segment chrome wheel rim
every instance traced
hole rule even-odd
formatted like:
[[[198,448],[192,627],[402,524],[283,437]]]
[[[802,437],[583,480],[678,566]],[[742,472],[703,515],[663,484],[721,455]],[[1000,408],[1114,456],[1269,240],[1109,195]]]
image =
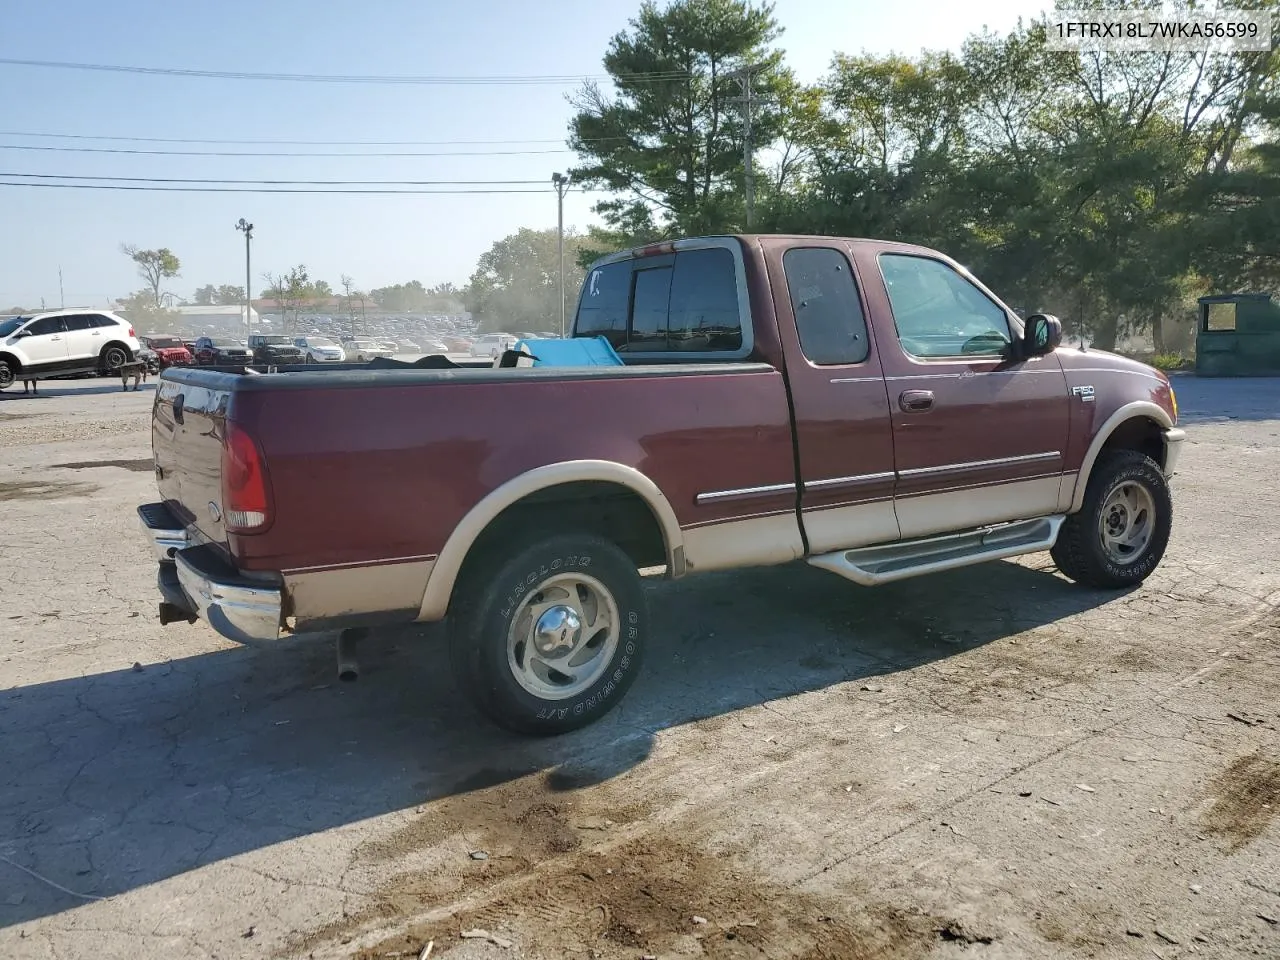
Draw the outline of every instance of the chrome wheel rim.
[[[608,669],[619,644],[620,626],[617,604],[611,593],[599,580],[581,573],[566,573],[550,577],[526,594],[517,606],[508,633],[508,664],[513,676],[524,690],[543,700],[561,700],[577,696],[598,681]]]
[[[1120,565],[1130,565],[1141,559],[1152,541],[1156,511],[1154,498],[1146,486],[1135,481],[1123,481],[1112,488],[1104,501],[1099,520],[1099,535],[1104,552],[1111,561]]]

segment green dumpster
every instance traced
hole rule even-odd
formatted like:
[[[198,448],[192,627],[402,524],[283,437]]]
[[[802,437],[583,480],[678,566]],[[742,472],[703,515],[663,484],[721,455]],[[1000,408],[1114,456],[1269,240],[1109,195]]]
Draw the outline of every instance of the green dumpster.
[[[1253,376],[1280,375],[1280,305],[1273,303],[1270,293],[1207,296],[1200,298],[1196,345],[1196,375],[1211,377]]]

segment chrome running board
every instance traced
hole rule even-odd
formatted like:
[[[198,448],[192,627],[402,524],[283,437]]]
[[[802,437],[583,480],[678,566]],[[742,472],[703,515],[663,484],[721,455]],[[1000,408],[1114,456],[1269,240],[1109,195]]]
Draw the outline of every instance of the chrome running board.
[[[989,526],[956,534],[827,553],[807,558],[811,565],[830,571],[862,585],[872,586],[917,576],[1050,549],[1055,542],[1065,516],[1057,515]]]

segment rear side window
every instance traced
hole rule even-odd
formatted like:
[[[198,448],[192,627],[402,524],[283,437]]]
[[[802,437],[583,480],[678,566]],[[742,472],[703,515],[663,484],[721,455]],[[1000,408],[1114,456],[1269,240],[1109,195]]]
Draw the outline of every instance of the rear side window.
[[[73,331],[86,330],[93,327],[93,317],[90,315],[72,315],[63,317],[68,331]]]
[[[119,325],[117,321],[110,317],[103,315],[90,315],[89,319],[91,327],[115,327]]]
[[[605,336],[616,349],[626,343],[631,274],[631,263],[623,261],[600,266],[593,270],[584,282],[575,328],[575,336]]]
[[[869,349],[866,323],[849,262],[840,251],[830,248],[794,248],[784,253],[783,264],[802,352],[813,363],[819,365],[855,364],[867,360]]]

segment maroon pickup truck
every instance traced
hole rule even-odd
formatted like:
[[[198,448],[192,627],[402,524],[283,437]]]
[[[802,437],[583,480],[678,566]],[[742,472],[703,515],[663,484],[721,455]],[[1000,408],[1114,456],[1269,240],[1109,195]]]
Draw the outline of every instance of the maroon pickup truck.
[[[161,499],[138,510],[158,557],[162,621],[204,619],[223,636],[242,642],[271,641],[286,633],[448,620],[452,660],[461,683],[490,717],[513,730],[554,734],[588,724],[615,705],[636,677],[652,631],[642,578],[804,561],[865,586],[1047,549],[1067,578],[1095,588],[1118,588],[1142,582],[1160,562],[1171,530],[1170,477],[1183,439],[1170,381],[1151,367],[1101,351],[1062,347],[1060,321],[1041,314],[1022,320],[961,266],[935,251],[897,243],[817,237],[741,236],[689,239],[611,255],[592,265],[578,305],[572,335],[608,338],[623,365],[378,370],[346,365],[325,370],[170,369],[161,376],[153,411],[153,450]]]

